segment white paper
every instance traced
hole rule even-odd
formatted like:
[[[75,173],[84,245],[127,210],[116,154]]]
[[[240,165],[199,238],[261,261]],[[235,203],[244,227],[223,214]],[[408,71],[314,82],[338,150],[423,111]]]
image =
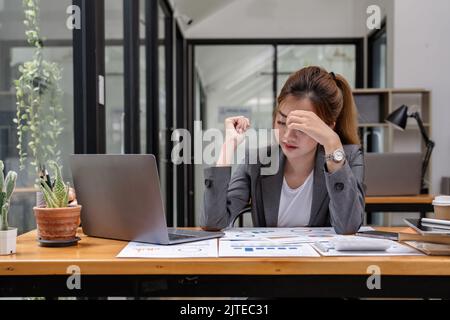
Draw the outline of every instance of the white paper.
[[[375,229],[369,226],[361,226],[359,230],[357,231],[359,232],[372,231],[376,230]]]
[[[299,242],[310,243],[318,241],[326,241],[324,240],[344,237],[341,235],[337,235],[332,227],[298,227],[296,228],[231,228],[224,230],[225,234],[224,236],[220,238],[220,241],[232,240],[233,241],[247,241],[251,240],[256,241],[283,241],[283,242],[291,240],[295,242]],[[361,227],[360,231],[375,230],[371,227],[367,227]]]
[[[385,242],[388,241],[392,243],[391,247],[384,251],[339,251],[335,250],[332,241],[320,241],[311,245],[323,256],[416,256],[420,256],[424,254],[410,247],[391,240],[380,239]],[[368,240],[365,238],[354,236],[346,236],[347,241],[351,239],[358,241],[358,239],[363,240]]]
[[[218,257],[217,239],[206,240],[186,243],[173,245],[161,245],[133,242],[129,242],[127,246],[116,256],[119,258],[197,258]]]
[[[310,244],[304,243],[288,243],[264,241],[219,241],[219,257],[320,257],[320,255],[312,248]]]
[[[239,241],[246,240],[265,241],[270,240],[285,239],[292,238],[305,239],[309,236],[316,236],[321,235],[325,236],[336,234],[332,228],[306,228],[300,227],[302,228],[233,228],[225,230],[225,235],[219,240],[235,240]]]

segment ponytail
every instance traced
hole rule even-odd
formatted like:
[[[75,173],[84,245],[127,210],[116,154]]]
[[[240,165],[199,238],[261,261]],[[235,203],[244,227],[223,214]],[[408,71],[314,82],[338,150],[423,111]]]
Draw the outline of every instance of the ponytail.
[[[342,93],[343,100],[343,104],[342,109],[336,121],[335,130],[339,136],[343,144],[360,144],[360,139],[358,133],[357,116],[357,112],[351,88],[346,79],[338,74],[336,77],[336,84],[340,89]]]

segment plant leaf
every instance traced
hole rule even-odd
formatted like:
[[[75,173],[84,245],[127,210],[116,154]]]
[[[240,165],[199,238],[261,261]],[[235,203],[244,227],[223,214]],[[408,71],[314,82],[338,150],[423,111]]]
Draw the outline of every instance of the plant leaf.
[[[17,175],[17,173],[13,171],[9,171],[5,180],[6,190],[6,201],[8,202],[12,195],[16,185]]]

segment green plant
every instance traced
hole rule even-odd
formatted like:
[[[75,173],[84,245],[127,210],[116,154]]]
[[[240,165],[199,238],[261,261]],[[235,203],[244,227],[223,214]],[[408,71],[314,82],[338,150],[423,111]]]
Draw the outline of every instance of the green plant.
[[[69,192],[69,183],[65,184],[62,178],[61,167],[54,161],[49,161],[48,164],[53,169],[55,178],[50,182],[51,186],[49,186],[45,180],[41,178],[40,188],[43,194],[46,204],[48,208],[62,208],[68,206]]]
[[[59,84],[61,77],[61,68],[58,64],[44,60],[43,53],[43,43],[41,39],[39,23],[39,0],[23,0],[23,5],[25,16],[26,37],[27,41],[34,49],[33,59],[19,66],[20,78],[14,81],[16,92],[16,117],[13,121],[17,126],[18,143],[17,148],[19,152],[20,170],[24,169],[28,157],[32,158],[31,164],[37,173],[41,164],[45,163],[49,159],[60,160],[61,153],[58,147],[58,141],[63,129],[63,109],[60,102],[62,93]]]
[[[5,180],[3,169],[4,171],[4,166],[3,161],[0,160],[0,217],[1,215],[0,222],[0,230],[3,231],[8,230],[8,215],[10,203],[10,199],[12,195],[15,188],[17,177],[17,173],[13,171],[9,171]]]

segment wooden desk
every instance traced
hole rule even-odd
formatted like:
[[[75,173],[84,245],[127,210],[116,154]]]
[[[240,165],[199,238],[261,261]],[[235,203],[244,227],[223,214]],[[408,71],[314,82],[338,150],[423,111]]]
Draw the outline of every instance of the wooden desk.
[[[331,257],[309,258],[207,258],[185,259],[119,259],[115,257],[127,242],[88,237],[81,234],[82,239],[77,246],[65,248],[47,248],[39,247],[36,241],[36,233],[33,231],[18,237],[17,254],[10,256],[0,256],[0,296],[260,296],[297,296],[398,297],[450,297],[450,257],[409,256],[405,257]],[[81,269],[82,290],[67,290],[66,282],[68,277],[67,268],[74,265]],[[381,270],[381,278],[382,290],[367,290],[366,282],[369,275],[367,267],[377,265]],[[389,230],[400,231],[408,228],[383,228]]]
[[[378,197],[372,196],[367,196],[365,199],[365,210],[367,214],[367,224],[371,224],[372,220],[371,220],[373,212],[420,212],[420,217],[422,218],[426,216],[426,212],[433,212],[432,202],[435,196],[431,195],[417,195],[415,196],[382,196]]]

